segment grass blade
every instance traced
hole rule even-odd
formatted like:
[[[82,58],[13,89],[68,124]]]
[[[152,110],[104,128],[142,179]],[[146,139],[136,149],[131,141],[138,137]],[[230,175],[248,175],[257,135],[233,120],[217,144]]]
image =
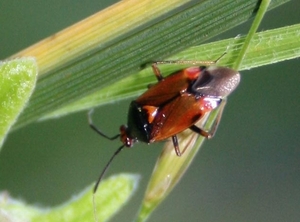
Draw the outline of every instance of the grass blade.
[[[255,34],[249,46],[248,51],[245,56],[242,64],[239,70],[244,70],[275,63],[299,57],[300,55],[300,41],[297,40],[300,38],[300,24],[280,28],[257,33]],[[152,72],[151,68],[147,68],[136,74],[132,75],[117,82],[88,96],[45,116],[44,119],[56,117],[69,114],[78,111],[88,109],[97,106],[128,98],[134,97],[142,93],[146,89],[148,85],[156,81]],[[170,60],[176,60],[180,59],[193,60],[213,60],[218,57],[227,50],[227,55],[222,58],[219,62],[220,65],[230,67],[234,65],[235,60],[238,56],[245,39],[245,37],[239,37],[210,43],[198,46],[192,47],[177,54],[167,59]],[[181,67],[175,65],[173,66],[163,66],[161,69],[165,75],[180,68]]]
[[[29,48],[13,56],[17,57],[30,55],[36,57],[40,71],[37,87],[27,107],[18,120],[16,127],[21,127],[42,117],[46,114],[75,101],[138,71],[141,66],[154,60],[161,60],[186,48],[200,43],[210,38],[246,21],[254,15],[257,9],[257,0],[225,1],[216,0],[206,1],[153,1],[147,0],[143,1],[130,0],[119,3]],[[288,0],[274,0],[269,8],[274,8]]]

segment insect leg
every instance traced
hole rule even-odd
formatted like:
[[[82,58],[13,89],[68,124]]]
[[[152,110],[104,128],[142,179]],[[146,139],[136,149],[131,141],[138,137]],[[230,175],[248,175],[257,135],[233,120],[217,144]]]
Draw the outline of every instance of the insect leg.
[[[153,63],[152,64],[152,68],[155,75],[158,81],[160,81],[165,78],[161,75],[161,72],[159,68],[158,69],[158,65],[163,64],[169,64],[194,65],[200,65],[198,64],[205,65],[213,65],[217,63],[226,53],[226,52],[220,56],[216,61],[206,61],[188,60],[177,60],[161,61],[157,61]]]
[[[179,148],[177,136],[175,135],[171,137],[173,138],[172,139],[176,155],[179,157],[180,157],[182,153],[181,152]]]
[[[152,68],[155,75],[158,81],[162,81],[160,80],[164,79],[162,75],[161,76],[161,72],[157,65],[159,64],[155,62],[153,63],[152,64]]]
[[[215,64],[218,63],[221,58],[227,54],[227,49],[221,56],[214,61]]]
[[[206,131],[202,129],[195,125],[191,126],[190,129],[195,132],[209,139],[213,137],[214,136],[220,122],[224,108],[226,104],[226,99],[223,99],[219,107],[219,111],[217,116],[210,130],[208,131]]]
[[[202,129],[195,125],[194,125],[190,127],[191,130],[199,134],[204,137],[208,138],[209,140],[212,136],[211,133]]]

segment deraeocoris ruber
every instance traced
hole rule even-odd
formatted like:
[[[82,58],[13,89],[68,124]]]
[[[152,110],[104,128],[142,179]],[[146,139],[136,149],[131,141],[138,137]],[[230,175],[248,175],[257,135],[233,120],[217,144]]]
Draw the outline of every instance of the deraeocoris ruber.
[[[167,63],[177,63],[176,61],[157,62],[152,64],[152,68],[158,82],[150,87],[148,90],[135,100],[131,102],[128,113],[128,121],[127,126],[123,125],[120,128],[120,134],[113,137],[109,137],[102,133],[92,122],[90,114],[89,117],[89,123],[92,129],[104,137],[111,140],[120,137],[123,145],[118,148],[105,167],[100,176],[94,188],[94,194],[103,176],[114,157],[125,147],[131,147],[138,141],[147,143],[151,143],[164,140],[171,137],[174,145],[175,151],[178,157],[182,154],[179,147],[176,134],[177,134],[189,128],[193,131],[207,138],[211,138],[215,132],[221,116],[222,109],[215,123],[209,132],[203,130],[195,125],[205,114],[220,106],[220,104],[226,102],[226,97],[238,86],[240,79],[240,74],[236,71],[232,69],[224,67],[208,66],[193,66],[176,72],[164,78],[158,68],[158,64]],[[187,63],[189,61],[178,61],[178,63]]]

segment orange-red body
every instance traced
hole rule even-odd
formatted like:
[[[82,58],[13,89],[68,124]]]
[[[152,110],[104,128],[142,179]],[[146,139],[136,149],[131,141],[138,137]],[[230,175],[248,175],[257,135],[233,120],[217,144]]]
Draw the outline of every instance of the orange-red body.
[[[209,112],[217,107],[222,101],[224,95],[233,90],[239,81],[239,74],[235,71],[231,69],[221,67],[210,70],[205,67],[190,67],[172,74],[162,79],[157,83],[151,86],[148,90],[135,100],[131,102],[128,115],[128,127],[123,127],[121,131],[121,139],[126,146],[131,146],[137,140],[148,143],[164,140],[173,136],[192,126],[200,120],[206,112]],[[226,87],[231,86],[229,90],[222,90],[221,94],[218,90],[213,90],[210,88],[220,85],[219,80],[226,82]],[[216,69],[218,75],[211,75],[216,73]],[[225,79],[222,75],[225,73]],[[128,144],[128,139],[131,139]]]
[[[239,82],[240,76],[237,71],[223,67],[206,67],[202,66],[198,67],[190,67],[174,73],[164,78],[161,74],[156,62],[152,66],[154,72],[159,82],[151,86],[148,90],[135,100],[131,102],[128,113],[128,121],[127,126],[123,125],[120,128],[120,134],[113,137],[109,137],[103,133],[93,124],[89,114],[90,127],[103,137],[112,140],[120,137],[123,145],[118,148],[105,167],[100,176],[94,188],[95,193],[98,186],[109,165],[115,156],[125,147],[131,147],[137,141],[151,143],[164,140],[168,138],[172,138],[175,151],[179,157],[182,153],[179,148],[176,134],[180,133],[188,128],[197,133],[208,138],[212,136],[216,130],[221,114],[217,119],[215,125],[209,133],[194,125],[206,114],[222,104],[224,105],[219,108],[223,109],[227,96],[235,89]],[[222,110],[218,113],[222,114]]]

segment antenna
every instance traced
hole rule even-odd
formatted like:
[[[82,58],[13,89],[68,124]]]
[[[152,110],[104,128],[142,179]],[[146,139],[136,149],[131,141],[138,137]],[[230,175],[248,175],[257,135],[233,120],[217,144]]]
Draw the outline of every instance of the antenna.
[[[125,146],[126,145],[123,145],[117,149],[112,156],[102,171],[94,187],[93,192],[95,194],[101,181],[105,174],[108,168],[113,160],[120,152]]]
[[[102,171],[94,187],[93,192],[93,197],[94,213],[94,218],[96,222],[98,222],[96,207],[95,196],[95,194],[101,181],[105,174],[108,168],[113,160],[120,152],[125,146],[126,145],[123,145],[117,149],[112,156]]]

